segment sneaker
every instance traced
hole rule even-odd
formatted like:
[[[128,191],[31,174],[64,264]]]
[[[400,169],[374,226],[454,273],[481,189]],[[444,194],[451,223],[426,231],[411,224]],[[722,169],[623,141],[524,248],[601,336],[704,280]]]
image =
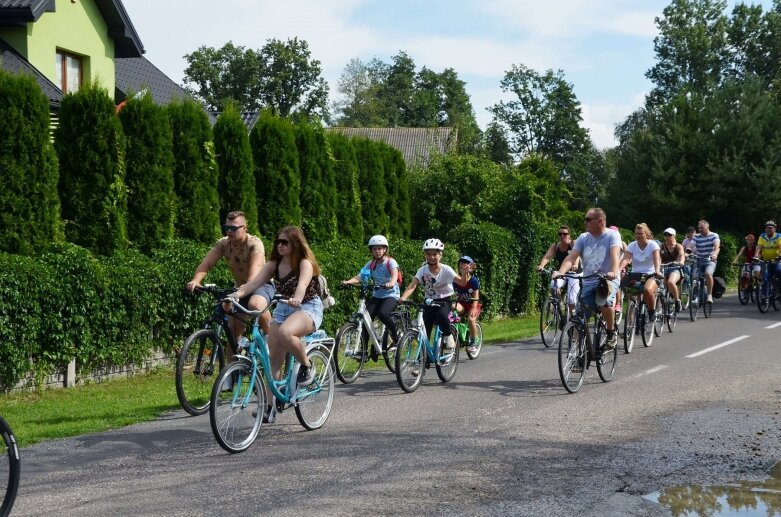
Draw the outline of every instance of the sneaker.
[[[455,348],[455,341],[452,335],[451,335],[444,337],[445,344],[445,348],[448,350],[454,350]]]
[[[656,311],[654,310],[649,310],[648,315],[648,320],[652,325],[656,320]]]
[[[611,350],[615,348],[617,343],[617,336],[615,330],[613,331],[607,331],[605,344],[604,345],[605,349]]]
[[[466,348],[467,353],[472,354],[476,352],[477,352],[477,347],[473,344],[468,345]]]
[[[708,295],[707,298],[707,303],[713,303],[713,299],[712,295]]]
[[[681,312],[682,310],[682,304],[680,300],[675,300],[675,311],[677,312]]]
[[[313,382],[315,374],[314,368],[310,366],[301,365],[299,371],[297,379],[297,384],[300,386],[305,386],[310,384]]]
[[[578,358],[578,360],[577,364],[573,365],[573,366],[570,371],[573,373],[579,373],[583,371],[583,364],[584,362],[582,358]]]
[[[410,374],[415,377],[417,377],[420,373],[419,367],[417,366],[413,366],[410,371]]]

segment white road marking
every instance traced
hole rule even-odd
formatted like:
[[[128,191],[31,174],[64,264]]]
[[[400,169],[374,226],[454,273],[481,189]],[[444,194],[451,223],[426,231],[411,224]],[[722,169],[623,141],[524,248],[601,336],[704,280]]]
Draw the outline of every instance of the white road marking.
[[[660,365],[639,374],[639,376],[655,373],[664,369],[668,367],[668,365]]]
[[[749,335],[744,335],[725,342],[686,356],[688,358],[693,358],[704,354],[727,346],[735,343],[741,341],[750,337]]]
[[[773,329],[778,327],[781,326],[781,322],[779,322],[774,324],[773,324],[764,328],[768,329]]]

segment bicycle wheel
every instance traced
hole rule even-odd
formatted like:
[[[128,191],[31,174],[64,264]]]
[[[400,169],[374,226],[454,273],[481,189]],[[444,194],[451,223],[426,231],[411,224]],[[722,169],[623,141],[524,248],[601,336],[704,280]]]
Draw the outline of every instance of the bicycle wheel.
[[[420,338],[420,332],[416,329],[409,329],[402,337],[397,347],[396,356],[396,374],[397,380],[400,386],[405,392],[410,393],[414,392],[418,387],[421,381],[425,371],[425,366],[423,358],[426,354],[425,347]]]
[[[211,397],[210,414],[211,427],[214,435],[219,444],[227,451],[231,453],[242,452],[252,445],[257,436],[261,426],[263,411],[266,406],[262,375],[252,375],[252,366],[244,361],[235,361],[224,368],[214,384]]]
[[[335,340],[335,350],[333,355],[336,373],[339,379],[342,383],[349,384],[353,383],[359,376],[366,360],[366,338],[360,330],[357,323],[350,322],[343,325],[337,332]]]
[[[587,364],[585,334],[582,333],[579,326],[570,321],[565,326],[560,336],[559,342],[558,367],[561,381],[565,389],[570,393],[576,393],[581,387],[583,383],[585,371]]]
[[[386,327],[382,337],[383,358],[387,367],[391,373],[395,373],[396,364],[395,359],[397,344],[392,339]],[[396,327],[397,335],[400,338],[407,329],[406,320],[403,315],[395,313],[391,313],[391,317],[395,323]]]
[[[690,320],[693,322],[697,320],[699,311],[700,302],[698,293],[699,287],[693,284],[691,288],[689,304],[689,308]]]
[[[757,305],[760,312],[764,313],[768,312],[771,303],[770,288],[770,284],[768,280],[762,280],[759,284],[757,291]]]
[[[483,330],[481,324],[478,322],[476,322],[476,336],[471,336],[470,334],[470,339],[474,340],[473,350],[471,352],[469,344],[467,342],[466,352],[469,359],[472,360],[477,359],[481,351],[483,339]]]
[[[460,348],[458,340],[458,334],[454,326],[451,324],[451,333],[455,342],[455,348],[451,350],[444,349],[444,339],[441,333],[437,344],[438,352],[438,360],[435,365],[437,374],[442,382],[449,382],[454,376],[458,366]]]
[[[5,485],[5,494],[0,511],[0,516],[5,517],[9,515],[16,499],[20,479],[21,467],[19,453],[15,437],[12,430],[7,422],[4,418],[0,417],[0,433],[2,436],[2,441],[0,444],[5,450],[0,451],[0,482]]]
[[[713,302],[711,301],[707,301],[707,299],[705,299],[703,306],[703,312],[705,316],[705,318],[710,318],[712,313]]]
[[[555,302],[549,299],[541,311],[540,316],[540,333],[543,343],[546,348],[549,348],[554,345],[558,333],[560,329],[561,315]]]
[[[654,329],[655,325],[649,320],[649,314],[645,302],[641,300],[640,302],[642,311],[638,321],[638,325],[641,330],[640,335],[641,333],[642,340],[645,347],[650,347],[653,341],[654,335]]]
[[[296,398],[295,410],[299,421],[308,431],[318,429],[324,425],[329,415],[332,406],[334,389],[333,372],[329,359],[325,352],[319,348],[313,348],[307,354],[315,374],[314,380],[309,386],[299,386]]]
[[[680,292],[680,296],[681,306],[682,310],[688,310],[691,297],[691,285],[689,281],[685,281],[681,285]]]
[[[676,325],[678,317],[678,313],[675,309],[675,303],[673,299],[668,295],[665,300],[666,311],[667,311],[666,317],[666,321],[668,329],[668,332],[672,333]]]
[[[636,333],[637,311],[637,302],[633,299],[628,302],[624,319],[623,339],[624,343],[624,349],[626,354],[631,353]]]
[[[744,277],[744,275],[741,275],[738,280],[739,289],[738,290],[738,295],[739,301],[741,305],[745,305],[749,303],[751,297],[751,293],[752,283],[750,277]]]
[[[618,347],[616,346],[611,349],[603,348],[607,338],[607,330],[603,321],[600,320],[594,338],[594,344],[597,351],[597,357],[596,361],[597,369],[600,379],[604,382],[609,382],[614,377],[618,353]]]
[[[184,343],[178,357],[175,375],[175,383],[177,396],[181,406],[188,413],[195,416],[205,414],[209,409],[212,387],[217,375],[224,367],[224,349],[218,336],[210,329],[201,329],[190,335]]]
[[[660,337],[662,333],[665,318],[663,301],[661,297],[657,295],[655,305],[656,320],[653,325],[653,331],[656,337]]]

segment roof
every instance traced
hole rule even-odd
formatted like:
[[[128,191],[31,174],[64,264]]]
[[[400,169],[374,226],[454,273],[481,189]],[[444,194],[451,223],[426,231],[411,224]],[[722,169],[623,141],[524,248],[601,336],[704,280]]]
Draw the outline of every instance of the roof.
[[[0,68],[14,74],[22,73],[33,76],[43,92],[48,98],[50,105],[59,106],[63,96],[63,92],[51,81],[46,77],[10,46],[4,40],[0,39]]]
[[[115,102],[120,103],[129,96],[149,88],[154,102],[161,105],[168,104],[173,100],[189,97],[187,92],[144,57],[120,58],[115,60]]]
[[[260,117],[260,111],[240,111],[239,114],[243,122],[247,128],[247,132],[250,133],[257,123]],[[214,125],[222,112],[218,110],[209,110],[208,113],[212,121],[212,125]]]
[[[433,153],[446,154],[455,149],[455,143],[457,136],[457,129],[449,127],[427,128],[363,128],[341,127],[327,127],[325,131],[341,134],[348,137],[363,137],[375,141],[383,142],[399,150],[403,156],[405,161],[409,165],[419,165],[425,168],[428,164]]]
[[[115,57],[140,57],[144,52],[143,45],[123,5],[121,0],[94,0],[108,27],[108,35],[113,38],[115,46]],[[55,0],[0,0],[0,25],[19,25],[23,26],[28,23],[37,21],[44,12],[56,12]]]

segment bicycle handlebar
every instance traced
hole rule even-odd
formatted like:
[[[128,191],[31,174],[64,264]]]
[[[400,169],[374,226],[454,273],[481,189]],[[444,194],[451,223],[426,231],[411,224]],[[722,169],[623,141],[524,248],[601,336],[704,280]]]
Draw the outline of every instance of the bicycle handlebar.
[[[223,288],[217,287],[216,284],[205,284],[201,286],[196,286],[191,293],[185,290],[188,294],[199,295],[205,293],[213,294],[217,300],[221,300],[225,298],[229,295],[237,291],[237,287]]]
[[[235,308],[239,309],[239,311],[253,317],[257,317],[271,309],[275,305],[280,302],[286,303],[290,300],[278,294],[276,294],[265,308],[261,310],[251,310],[241,305],[235,297],[227,297],[221,300],[224,303],[230,303]]]
[[[450,302],[441,302],[435,301],[431,299],[427,299],[424,303],[419,303],[409,300],[399,301],[398,305],[411,306],[420,309],[433,306],[437,307],[441,307],[450,306]]]

